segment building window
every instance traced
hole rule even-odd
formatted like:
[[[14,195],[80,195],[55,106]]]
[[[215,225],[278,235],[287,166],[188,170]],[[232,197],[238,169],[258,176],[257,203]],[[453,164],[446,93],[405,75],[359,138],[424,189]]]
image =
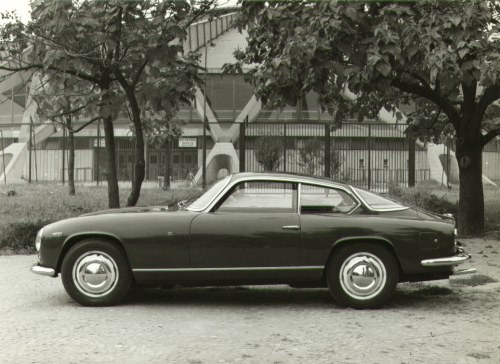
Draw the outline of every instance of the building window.
[[[364,159],[359,159],[359,168],[364,168]]]
[[[388,159],[384,159],[383,162],[383,166],[384,168],[388,168]]]
[[[157,164],[157,155],[150,155],[150,163],[153,164]]]
[[[180,160],[179,155],[177,154],[175,155],[173,155],[173,163],[175,164],[179,164]]]

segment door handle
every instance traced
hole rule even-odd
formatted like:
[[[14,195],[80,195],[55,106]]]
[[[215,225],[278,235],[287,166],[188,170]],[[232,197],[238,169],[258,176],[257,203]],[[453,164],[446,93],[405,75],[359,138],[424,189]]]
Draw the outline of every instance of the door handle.
[[[281,229],[290,230],[300,230],[300,226],[296,225],[286,225],[281,227],[283,228]]]

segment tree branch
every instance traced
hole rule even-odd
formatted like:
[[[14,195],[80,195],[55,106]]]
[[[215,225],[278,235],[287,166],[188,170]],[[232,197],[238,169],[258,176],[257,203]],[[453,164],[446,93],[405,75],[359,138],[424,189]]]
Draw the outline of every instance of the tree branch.
[[[148,61],[146,58],[144,61],[138,69],[136,74],[133,78],[131,85],[132,88],[135,88],[139,80],[140,76],[142,73],[148,62]]]
[[[500,130],[492,130],[487,133],[488,134],[483,135],[481,139],[481,143],[483,147],[489,142],[495,138],[495,137],[500,136]]]
[[[446,114],[449,120],[456,129],[458,128],[459,115],[457,111],[449,100],[445,99],[434,90],[429,87],[418,85],[414,83],[405,82],[399,79],[395,79],[390,83],[394,86],[402,91],[420,96],[433,102]]]
[[[488,86],[485,90],[478,103],[474,113],[474,120],[481,122],[483,118],[487,108],[496,100],[500,99],[500,87],[496,86]]]
[[[77,133],[83,129],[87,126],[100,119],[104,119],[103,118],[102,116],[97,116],[93,118],[86,122],[78,128],[76,129],[70,129],[75,133]]]

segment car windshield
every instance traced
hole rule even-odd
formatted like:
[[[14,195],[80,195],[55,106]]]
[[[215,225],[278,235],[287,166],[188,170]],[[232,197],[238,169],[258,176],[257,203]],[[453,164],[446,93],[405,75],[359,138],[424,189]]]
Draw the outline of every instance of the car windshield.
[[[223,179],[217,182],[211,187],[201,196],[189,205],[186,209],[192,211],[197,211],[201,210],[207,206],[222,190],[226,185],[229,182],[230,176],[228,176]]]
[[[353,187],[356,192],[369,206],[371,208],[375,210],[384,210],[399,209],[403,209],[408,208],[403,205],[395,201],[390,199],[365,190]]]

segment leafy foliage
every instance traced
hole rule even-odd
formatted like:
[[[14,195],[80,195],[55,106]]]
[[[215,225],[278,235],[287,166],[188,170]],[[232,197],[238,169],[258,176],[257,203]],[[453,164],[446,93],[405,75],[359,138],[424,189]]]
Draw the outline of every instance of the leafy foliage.
[[[32,2],[32,21],[25,25],[15,18],[1,28],[3,42],[1,60],[5,62],[0,69],[13,72],[28,71],[36,72],[39,80],[35,89],[40,115],[50,119],[73,113],[83,126],[99,119],[104,120],[106,135],[113,139],[111,122],[119,117],[130,118],[136,140],[136,146],[133,188],[126,204],[134,205],[137,201],[144,176],[144,118],[155,119],[144,114],[159,113],[168,117],[175,113],[181,103],[189,103],[194,96],[194,86],[201,82],[198,76],[198,55],[184,50],[183,46],[189,25],[196,21],[211,8],[213,1],[205,0],[191,2],[166,0],[126,1],[108,0],[95,2],[88,0],[74,2],[50,0]],[[118,185],[108,172],[108,186],[114,185],[114,198],[118,201]],[[105,143],[110,157],[114,154],[112,143]],[[117,167],[109,165],[110,170]]]
[[[456,138],[456,151],[461,177],[461,188],[459,228],[471,234],[481,234],[484,224],[484,205],[481,181],[481,151],[484,145],[500,134],[499,126],[485,121],[485,113],[492,104],[500,98],[500,43],[497,36],[500,31],[498,16],[500,4],[496,2],[473,0],[438,1],[432,0],[395,2],[340,2],[323,0],[307,2],[273,1],[243,1],[243,10],[239,19],[240,27],[247,26],[249,36],[248,47],[235,53],[238,63],[226,66],[226,71],[239,71],[244,63],[253,67],[246,75],[263,103],[278,106],[293,105],[310,91],[316,91],[323,109],[334,115],[334,124],[340,125],[353,111],[361,118],[375,118],[383,106],[401,120],[403,116],[396,106],[415,100],[418,107],[405,119],[410,126],[409,131],[413,136],[440,141],[440,136],[453,134]],[[478,191],[471,195],[468,191]]]

